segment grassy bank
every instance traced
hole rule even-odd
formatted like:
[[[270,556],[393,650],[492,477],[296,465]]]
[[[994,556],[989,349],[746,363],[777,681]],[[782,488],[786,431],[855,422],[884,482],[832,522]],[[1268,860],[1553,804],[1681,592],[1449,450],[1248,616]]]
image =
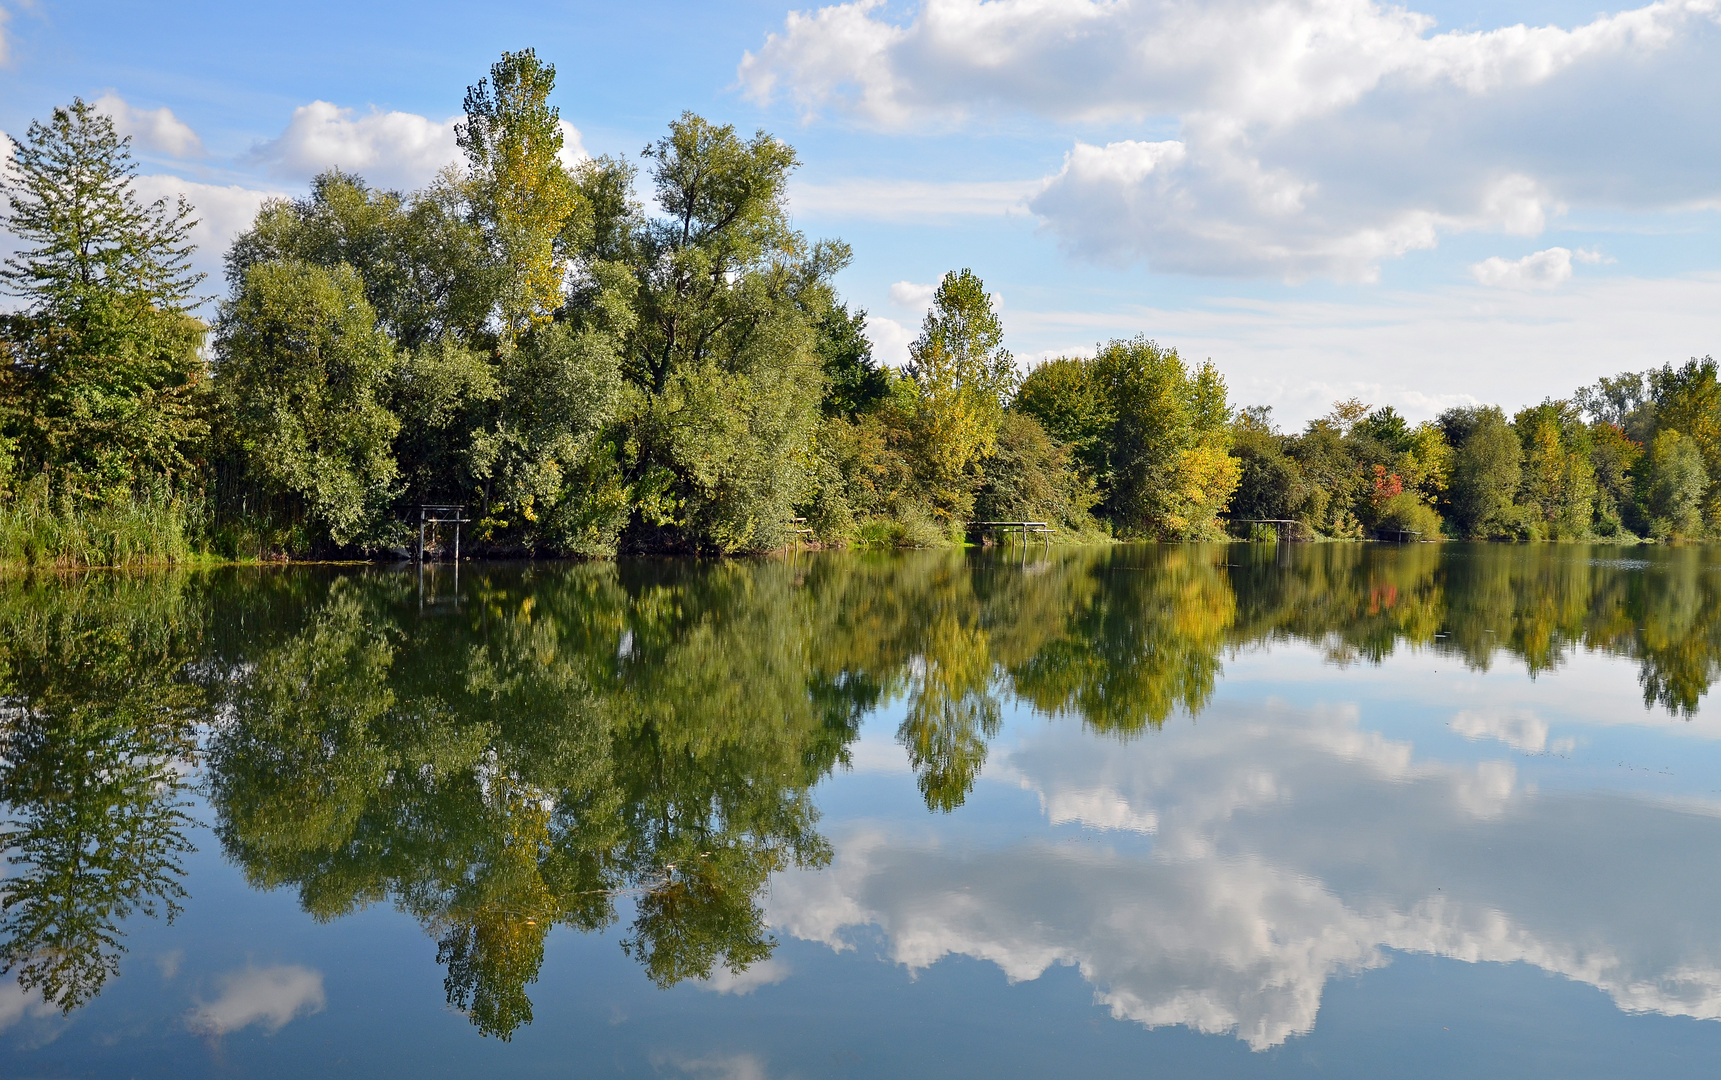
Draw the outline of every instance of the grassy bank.
[[[119,567],[191,562],[206,557],[199,543],[205,514],[200,500],[181,496],[135,496],[119,501],[78,505],[63,497],[55,498],[46,482],[27,483],[14,497],[0,502],[0,565],[18,567]]]

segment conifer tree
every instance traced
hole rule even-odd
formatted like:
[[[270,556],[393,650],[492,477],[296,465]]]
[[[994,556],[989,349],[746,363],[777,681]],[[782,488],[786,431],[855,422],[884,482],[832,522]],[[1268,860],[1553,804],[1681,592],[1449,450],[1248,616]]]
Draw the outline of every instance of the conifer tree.
[[[6,318],[0,353],[0,437],[16,443],[23,471],[58,470],[65,486],[100,499],[117,496],[152,482],[183,480],[204,428],[198,406],[205,371],[197,354],[205,327],[190,315],[203,275],[191,270],[193,211],[184,200],[143,202],[138,195],[129,137],[119,136],[110,120],[81,99],[55,110],[47,123],[33,122],[22,140],[11,139],[12,163],[4,175],[5,227],[22,245],[0,268],[0,287],[27,303],[24,312]]]
[[[8,231],[24,242],[24,249],[6,259],[0,275],[10,293],[30,301],[33,313],[71,319],[117,301],[140,302],[161,311],[183,312],[194,303],[193,294],[205,275],[191,271],[193,209],[182,197],[171,207],[164,198],[144,205],[135,191],[136,167],[130,153],[130,136],[120,137],[110,119],[79,98],[70,106],[55,109],[49,123],[32,122],[23,141],[11,139],[13,165],[5,181]]]

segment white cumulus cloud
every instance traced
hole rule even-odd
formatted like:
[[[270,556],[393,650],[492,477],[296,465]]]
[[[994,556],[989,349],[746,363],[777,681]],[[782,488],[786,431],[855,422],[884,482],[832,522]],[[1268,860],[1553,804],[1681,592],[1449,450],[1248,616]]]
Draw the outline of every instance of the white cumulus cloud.
[[[302,180],[333,167],[357,173],[380,185],[409,187],[421,184],[460,155],[455,140],[455,118],[437,121],[412,113],[372,111],[363,115],[321,99],[295,109],[284,133],[254,150],[253,157],[277,176]]]
[[[198,1005],[187,1017],[187,1026],[196,1033],[217,1036],[257,1023],[273,1034],[299,1015],[319,1012],[327,1005],[321,973],[298,965],[281,965],[262,969],[248,968],[224,977],[222,994],[215,1001]]]
[[[372,110],[365,113],[320,100],[296,108],[283,134],[255,148],[251,157],[279,177],[304,180],[333,167],[361,175],[373,184],[386,187],[411,188],[423,185],[444,167],[462,159],[454,130],[463,117],[435,120],[409,112]],[[587,157],[579,130],[566,120],[560,122],[564,141],[561,159],[570,166]]]
[[[1465,229],[1537,236],[1566,206],[1685,207],[1721,196],[1721,140],[1706,119],[1721,93],[1721,0],[1668,0],[1596,18],[1575,28],[1518,26],[1437,33],[1433,17],[1371,0],[1167,0],[1156,4],[1091,0],[928,0],[906,18],[877,0],[859,0],[792,15],[738,68],[741,89],[758,102],[788,98],[810,113],[831,111],[883,130],[922,130],[1015,115],[1153,131],[1155,135],[1076,145],[1029,206],[1070,251],[1082,257],[1190,273],[1371,280],[1381,261],[1436,245],[1443,234]]]
[[[909,347],[917,335],[917,328],[906,325],[900,321],[869,312],[864,331],[872,346],[872,353],[875,359],[886,366],[899,367],[907,363],[909,358]]]
[[[910,346],[918,335],[920,323],[931,305],[938,283],[923,283],[901,280],[889,285],[888,296],[891,306],[903,314],[903,318],[892,318],[869,312],[865,332],[871,344],[874,358],[886,366],[899,367],[908,362]]]
[[[757,55],[748,51],[738,68],[742,88],[757,101],[785,93],[809,107],[836,106],[886,128],[1003,107],[1086,121],[1130,120],[1216,107],[1236,118],[1280,123],[1353,103],[1391,78],[1417,87],[1445,83],[1473,94],[1541,82],[1589,57],[1663,48],[1678,34],[1717,11],[1712,0],[1662,2],[1596,20],[1576,29],[1518,27],[1431,35],[1433,17],[1364,0],[1178,0],[1150,5],[1081,0],[927,0],[906,26],[891,22],[882,0],[858,0],[808,13],[790,12],[782,34],[771,34]]]
[[[1574,262],[1593,263],[1603,261],[1597,253],[1580,249],[1576,251],[1557,246],[1513,260],[1495,256],[1470,266],[1471,276],[1480,284],[1492,287],[1523,288],[1552,288],[1572,279]]]
[[[159,198],[171,202],[182,196],[194,207],[197,224],[191,233],[197,249],[193,257],[193,268],[210,276],[202,291],[212,295],[221,291],[219,284],[223,258],[235,237],[250,226],[263,203],[269,199],[287,197],[283,191],[255,189],[236,185],[206,184],[167,174],[152,174],[137,177],[135,188],[141,199],[147,203]]]
[[[45,1003],[37,992],[24,990],[13,980],[0,985],[0,1031],[6,1030],[25,1018],[42,1019],[52,1016],[57,1010]]]
[[[886,956],[914,972],[955,954],[992,962],[1011,981],[1034,980],[1055,965],[1073,965],[1118,1020],[1230,1034],[1261,1051],[1314,1028],[1327,981],[1385,965],[1396,950],[1469,962],[1525,963],[1599,988],[1623,1010],[1721,1020],[1721,934],[1715,890],[1721,835],[1712,802],[1699,811],[1627,795],[1603,797],[1521,788],[1509,762],[1456,763],[1422,758],[1411,743],[1363,728],[1357,707],[1298,709],[1240,703],[1204,712],[1200,724],[1168,725],[1151,739],[1122,744],[1094,738],[1076,725],[1052,725],[1026,738],[999,766],[1039,798],[1049,818],[1100,830],[1091,843],[948,844],[887,825],[864,825],[832,837],[836,855],[828,871],[793,871],[774,880],[768,909],[774,925],[797,937],[848,950],[859,927],[877,927]],[[1475,730],[1534,742],[1538,731],[1478,718]],[[1150,848],[1131,843],[1114,830],[1146,828],[1156,836]]]
[[[202,156],[203,148],[200,138],[191,127],[179,119],[165,106],[152,110],[141,109],[131,105],[116,94],[109,92],[97,98],[93,104],[98,111],[111,118],[119,134],[131,136],[139,147],[179,158]]]
[[[1576,747],[1575,739],[1567,738],[1550,740],[1549,723],[1532,710],[1525,708],[1486,708],[1462,710],[1449,723],[1455,732],[1471,740],[1494,739],[1524,753],[1567,753]]]
[[[938,283],[919,283],[903,280],[892,284],[889,289],[889,296],[892,304],[905,310],[914,312],[918,318],[930,308]]]
[[[1676,0],[1606,16],[1571,31],[1551,26],[1431,34],[1433,17],[1365,0],[1175,0],[1151,5],[1104,0],[926,0],[906,26],[892,22],[882,0],[858,0],[808,13],[790,12],[782,34],[770,34],[758,54],[746,53],[737,72],[743,89],[757,101],[785,93],[809,108],[836,107],[882,127],[899,127],[999,108],[1019,109],[1063,119],[1094,121],[1134,120],[1219,109],[1230,118],[1279,124],[1354,103],[1389,80],[1416,87],[1445,84],[1475,94],[1540,83],[1589,58],[1657,51],[1717,12],[1715,0]]]

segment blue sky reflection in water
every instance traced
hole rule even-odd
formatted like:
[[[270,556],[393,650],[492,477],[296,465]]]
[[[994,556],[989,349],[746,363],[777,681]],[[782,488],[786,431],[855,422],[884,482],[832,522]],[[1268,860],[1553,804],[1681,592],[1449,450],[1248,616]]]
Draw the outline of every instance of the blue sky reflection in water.
[[[1721,554],[1691,548],[1622,559],[1613,548],[1137,548],[1037,554],[1024,566],[985,553],[469,570],[430,578],[424,608],[410,573],[311,570],[0,583],[12,838],[8,956],[41,959],[87,1001],[65,1014],[11,982],[0,995],[0,1075],[599,1075],[726,1077],[1113,1074],[1195,1076],[1714,1076],[1721,1057],[1721,733],[1706,695],[1721,655]],[[69,851],[156,851],[168,833],[190,841],[180,874],[107,859],[107,893]],[[135,894],[109,945],[54,938],[129,883]],[[184,887],[171,924],[138,900]],[[178,800],[196,824],[182,827],[163,808]],[[190,724],[196,761],[174,749]]]

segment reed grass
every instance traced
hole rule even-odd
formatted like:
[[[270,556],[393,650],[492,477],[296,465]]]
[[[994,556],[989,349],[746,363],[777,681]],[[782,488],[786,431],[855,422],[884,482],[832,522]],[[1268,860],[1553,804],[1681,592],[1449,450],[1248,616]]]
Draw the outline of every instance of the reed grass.
[[[201,499],[180,495],[137,494],[125,499],[79,505],[63,497],[56,500],[45,477],[28,482],[10,499],[0,500],[0,565],[31,567],[120,567],[189,562],[200,556],[197,541],[204,515]]]

